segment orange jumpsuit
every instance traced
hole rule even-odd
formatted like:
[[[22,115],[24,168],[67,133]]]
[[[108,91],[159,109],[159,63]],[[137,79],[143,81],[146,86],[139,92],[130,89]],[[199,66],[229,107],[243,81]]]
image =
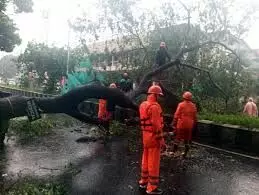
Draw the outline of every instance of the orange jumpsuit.
[[[98,117],[99,119],[104,120],[105,120],[107,116],[107,112],[106,107],[107,101],[103,99],[100,99],[99,102]]]
[[[162,130],[163,126],[162,110],[159,104],[158,104],[154,95],[149,95],[146,101],[141,104],[139,109],[140,113],[141,127],[143,138],[143,152],[142,159],[141,178],[138,184],[147,184],[147,192],[150,192],[154,190],[158,187],[159,180],[160,158],[161,147],[164,143],[163,134]]]
[[[179,103],[179,104],[176,111],[174,115],[174,120],[176,123],[176,140],[192,141],[192,130],[194,125],[197,120],[197,109],[195,104],[190,101],[186,100],[182,101],[184,102]]]

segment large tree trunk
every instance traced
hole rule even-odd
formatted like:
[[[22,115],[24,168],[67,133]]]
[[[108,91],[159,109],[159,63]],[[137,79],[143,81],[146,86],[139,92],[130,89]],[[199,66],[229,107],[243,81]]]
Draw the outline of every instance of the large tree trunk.
[[[122,92],[118,89],[114,89],[108,88],[102,86],[90,85],[83,86],[72,90],[64,95],[51,98],[35,98],[35,101],[42,113],[64,113],[69,115],[74,116],[81,113],[78,108],[79,104],[86,100],[90,98],[102,99],[106,99],[114,103],[119,106],[136,110],[138,109],[138,106],[128,97]],[[29,97],[21,96],[9,96],[11,97],[1,98],[0,101],[0,108],[1,110],[0,115],[1,119],[9,119],[22,116],[26,116],[27,112],[26,111],[27,103],[26,103]],[[85,122],[88,122],[86,117]]]
[[[102,125],[101,121],[86,114],[80,111],[79,108],[80,103],[90,98],[102,99],[106,99],[111,102],[112,102],[121,107],[136,110],[138,109],[138,106],[128,97],[122,92],[118,89],[113,89],[101,86],[93,85],[87,85],[74,89],[62,96],[55,97],[51,98],[35,98],[35,103],[42,113],[64,113],[81,121],[87,123],[91,124]],[[10,97],[0,98],[0,142],[3,142],[4,136],[7,131],[8,127],[8,123],[10,119],[18,117],[27,115],[27,100],[31,98],[22,96],[8,96]]]

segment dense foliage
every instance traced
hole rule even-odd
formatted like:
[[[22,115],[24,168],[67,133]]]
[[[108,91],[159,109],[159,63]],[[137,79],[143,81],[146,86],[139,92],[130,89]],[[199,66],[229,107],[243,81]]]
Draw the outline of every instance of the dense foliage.
[[[103,33],[108,33],[112,34],[113,39],[105,42],[105,48],[95,52],[93,58],[106,60],[107,68],[113,55],[123,67],[130,68],[135,78],[140,78],[151,68],[154,63],[155,52],[161,40],[167,43],[169,52],[173,57],[183,48],[191,50],[184,54],[181,59],[182,63],[209,70],[211,77],[205,72],[191,69],[181,66],[171,68],[164,76],[164,83],[175,92],[180,94],[185,90],[192,90],[197,100],[203,105],[207,105],[212,100],[216,104],[223,105],[212,111],[228,111],[236,112],[235,108],[239,108],[239,97],[246,95],[251,95],[254,85],[249,74],[245,73],[245,69],[249,64],[249,59],[247,59],[250,49],[242,39],[246,34],[255,15],[256,6],[250,6],[241,2],[237,3],[233,0],[224,0],[223,2],[219,0],[200,1],[197,3],[184,3],[180,1],[177,3],[167,0],[161,0],[160,6],[156,7],[155,11],[143,8],[141,1],[131,0],[102,0],[98,8],[100,12],[97,19],[91,19],[86,13],[75,21],[73,27],[81,36],[80,38],[86,42],[93,41],[99,41]],[[237,10],[242,17],[231,17]],[[215,82],[222,89],[221,93],[215,86]]]
[[[15,46],[20,44],[21,40],[17,31],[18,30],[14,22],[8,15],[6,11],[7,11],[7,6],[11,4],[12,5],[14,6],[14,11],[17,13],[28,12],[32,12],[32,8],[33,4],[32,0],[0,0],[0,51],[12,52]]]
[[[172,58],[183,48],[189,50],[181,56],[180,62],[198,67],[195,71],[183,65],[172,67],[161,76],[161,80],[170,90],[179,95],[185,90],[191,90],[196,100],[205,111],[216,112],[237,112],[241,110],[240,97],[256,95],[255,84],[250,75],[246,70],[250,63],[249,59],[250,49],[242,39],[248,31],[255,15],[256,6],[250,6],[246,4],[237,3],[233,0],[207,0],[203,0],[198,3],[184,3],[180,1],[176,3],[168,0],[162,0],[160,5],[155,10],[143,9],[143,5],[139,0],[101,0],[97,7],[98,13],[94,20],[85,12],[72,23],[71,27],[78,33],[82,44],[77,48],[72,50],[69,63],[69,73],[82,58],[88,55],[94,66],[100,66],[107,70],[112,66],[112,59],[122,66],[117,69],[121,72],[125,69],[131,72],[131,77],[138,82],[146,72],[150,70],[154,64],[155,53],[159,46],[160,41],[165,41],[168,46],[168,50]],[[45,92],[53,92],[59,79],[66,74],[67,50],[63,48],[49,47],[40,43],[29,43],[24,53],[19,58],[19,69],[23,71],[22,86],[28,85],[27,76],[29,71],[36,70],[39,75],[39,84],[43,83],[45,70],[49,74],[49,80]],[[103,41],[103,45],[94,50],[91,44],[101,40],[103,34],[112,34],[112,39]],[[119,80],[120,74],[107,74],[109,82]],[[231,17],[236,11],[243,17]],[[209,70],[209,74],[201,70]]]
[[[199,115],[199,119],[202,120],[208,120],[221,124],[227,124],[236,125],[247,128],[259,128],[259,118],[250,117],[243,115],[240,114],[240,115],[235,114],[231,115],[224,114],[224,115],[208,113],[203,113]]]
[[[23,87],[29,84],[25,81],[28,80],[28,72],[35,70],[39,76],[38,82],[40,86],[46,78],[44,75],[46,71],[49,78],[44,92],[50,93],[55,91],[56,84],[60,81],[61,77],[66,75],[67,67],[67,50],[63,48],[50,47],[42,43],[29,42],[24,53],[19,56],[18,61],[18,67],[21,73],[23,71],[22,81]],[[68,67],[70,73],[79,62],[79,59],[83,56],[75,50],[70,53],[69,67]]]
[[[17,118],[10,121],[10,124],[8,134],[10,136],[14,134],[14,135],[18,135],[19,140],[22,142],[26,142],[30,140],[34,137],[36,137],[48,135],[52,132],[53,128],[69,127],[81,124],[80,122],[66,115],[47,115],[46,117],[32,122],[29,122],[27,118]]]
[[[16,76],[17,70],[16,63],[17,65],[17,57],[12,55],[7,55],[0,59],[0,67],[1,77],[6,79],[7,78],[12,78]]]

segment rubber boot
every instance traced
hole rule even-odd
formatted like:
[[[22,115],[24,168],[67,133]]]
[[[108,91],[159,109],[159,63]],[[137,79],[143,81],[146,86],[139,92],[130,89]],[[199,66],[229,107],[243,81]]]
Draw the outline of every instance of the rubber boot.
[[[152,195],[158,195],[163,194],[163,191],[159,188],[157,188],[151,192],[146,192],[147,194]]]
[[[183,158],[187,158],[186,157],[190,149],[190,145],[189,144],[185,144],[185,150],[183,156]]]
[[[178,144],[173,144],[173,153],[175,153],[178,149]]]

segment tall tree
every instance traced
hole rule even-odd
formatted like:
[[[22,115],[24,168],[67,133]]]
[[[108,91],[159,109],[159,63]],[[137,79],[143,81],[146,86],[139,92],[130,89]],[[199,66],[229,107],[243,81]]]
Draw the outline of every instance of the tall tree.
[[[39,43],[29,42],[23,54],[20,55],[18,59],[18,66],[19,70],[26,69],[25,72],[27,74],[33,70],[36,70],[39,76],[40,82],[41,84],[45,78],[44,73],[47,72],[49,77],[48,86],[47,84],[46,92],[53,92],[55,88],[56,84],[62,76],[66,75],[67,63],[67,50],[63,48],[49,47],[43,43]],[[82,56],[82,50],[76,49],[71,52],[69,64],[69,71],[73,70],[74,66],[78,63],[78,59]]]
[[[245,59],[246,52],[250,52],[242,40],[249,28],[251,23],[254,19],[256,8],[246,4],[242,4],[242,1],[228,0],[202,0],[192,4],[185,4],[180,0],[176,1],[162,0],[160,6],[156,8],[155,12],[143,8],[141,1],[135,0],[100,0],[99,7],[100,12],[99,17],[94,20],[89,20],[88,16],[80,17],[75,21],[74,28],[86,37],[93,39],[98,39],[103,32],[113,34],[117,45],[118,53],[124,54],[128,51],[137,51],[138,56],[133,54],[133,58],[136,63],[130,63],[138,67],[138,71],[142,70],[139,74],[144,75],[147,70],[150,70],[154,60],[154,51],[159,45],[159,41],[165,41],[173,58],[181,60],[181,64],[173,67],[167,74],[167,77],[170,82],[178,82],[178,89],[182,90],[191,87],[188,83],[193,83],[193,79],[196,78],[196,83],[201,83],[205,80],[199,79],[200,71],[204,69],[209,70],[212,76],[208,77],[208,71],[204,73],[209,81],[214,80],[220,83],[219,85],[212,84],[211,86],[216,87],[225,88],[228,83],[220,80],[226,76],[226,72],[230,71],[232,76],[228,77],[230,80],[238,78],[232,74],[239,75],[247,64],[247,59]],[[231,97],[221,89],[220,95],[226,102]],[[205,62],[204,56],[210,56],[211,60]],[[200,70],[195,72],[189,70],[190,68]],[[243,82],[232,82],[233,85]],[[222,74],[213,74],[218,72]],[[143,79],[152,79],[150,77]],[[218,71],[220,67],[222,71]],[[188,64],[193,66],[187,66]]]
[[[12,55],[6,55],[8,56],[4,56],[1,60],[0,58],[0,71],[2,78],[12,78],[16,75],[17,71],[17,66],[16,68],[17,61],[17,57]]]
[[[14,7],[14,11],[17,13],[28,12],[32,12],[32,8],[33,4],[32,0],[10,0],[12,1],[6,0],[0,0],[0,51],[12,52],[15,46],[20,44],[21,40],[17,31],[18,30],[14,22],[8,15],[6,11],[8,5],[12,5]]]

